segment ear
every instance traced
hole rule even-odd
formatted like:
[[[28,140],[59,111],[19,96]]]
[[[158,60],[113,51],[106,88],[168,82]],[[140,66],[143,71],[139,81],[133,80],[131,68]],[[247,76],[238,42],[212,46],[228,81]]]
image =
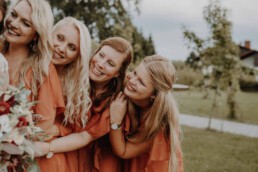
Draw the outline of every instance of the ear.
[[[37,42],[39,38],[38,33],[36,33],[33,39],[34,42]]]
[[[157,96],[153,95],[149,98],[152,99],[154,100],[156,97]]]

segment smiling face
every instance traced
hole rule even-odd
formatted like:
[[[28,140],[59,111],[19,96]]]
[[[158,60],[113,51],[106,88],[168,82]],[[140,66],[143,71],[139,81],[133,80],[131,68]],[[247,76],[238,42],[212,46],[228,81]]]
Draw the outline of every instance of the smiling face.
[[[106,84],[112,79],[119,76],[119,71],[125,59],[125,55],[124,54],[117,51],[111,47],[106,45],[105,44],[92,58],[90,64],[90,72],[89,74],[90,78],[94,83],[99,84]]]
[[[31,18],[32,10],[30,5],[26,0],[22,0],[14,7],[8,15],[6,21],[6,28],[7,28],[4,33],[4,35],[7,41],[11,44],[18,44],[27,45],[32,39],[36,37],[36,31],[33,25]]]
[[[71,23],[67,23],[69,22],[65,23],[65,28],[62,24],[56,28],[53,32],[53,37],[54,53],[53,58],[52,60],[55,65],[64,65],[68,64],[72,62],[79,56],[80,52],[80,43],[79,32],[77,28]]]
[[[151,78],[145,67],[143,63],[141,63],[131,72],[127,74],[126,79],[127,80],[126,83],[124,90],[125,95],[131,99],[134,103],[139,105],[142,104],[147,104],[147,106],[150,102],[150,99],[155,97],[154,94],[154,89],[153,85],[151,81]]]

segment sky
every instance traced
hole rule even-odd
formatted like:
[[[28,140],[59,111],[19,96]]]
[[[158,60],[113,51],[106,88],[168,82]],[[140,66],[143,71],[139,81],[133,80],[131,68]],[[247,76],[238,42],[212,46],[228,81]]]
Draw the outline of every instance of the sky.
[[[207,25],[203,19],[203,14],[202,14],[204,7],[208,5],[209,0],[141,0],[140,7],[140,14],[132,13],[133,22],[144,34],[146,36],[152,35],[152,36],[157,53],[166,57],[172,60],[186,60],[190,52],[186,45],[186,41],[183,37],[182,25],[184,25],[190,30],[195,32],[200,37],[206,39],[209,31]],[[240,0],[221,0],[221,6],[229,10],[228,19],[233,23],[232,32],[233,40],[238,44],[244,45],[245,40],[250,40],[252,49],[258,50],[258,0],[248,0],[244,1]]]

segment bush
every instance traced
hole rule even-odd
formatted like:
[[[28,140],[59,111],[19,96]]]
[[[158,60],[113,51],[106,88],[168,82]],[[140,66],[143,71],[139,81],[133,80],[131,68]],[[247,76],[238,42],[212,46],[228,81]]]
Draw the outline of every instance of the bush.
[[[175,67],[177,71],[177,78],[176,83],[181,84],[189,85],[190,86],[195,86],[200,85],[203,79],[203,76],[201,72],[197,70],[195,70],[188,65],[184,62],[180,61],[177,61],[173,62],[173,64]]]

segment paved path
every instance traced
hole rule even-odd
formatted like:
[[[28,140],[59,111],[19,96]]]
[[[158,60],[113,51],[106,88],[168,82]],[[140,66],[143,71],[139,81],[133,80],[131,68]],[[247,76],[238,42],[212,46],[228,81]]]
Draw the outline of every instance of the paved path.
[[[258,138],[258,125],[244,124],[244,123],[225,121],[227,120],[212,119],[211,126],[212,129],[219,131],[226,132],[234,134],[242,135],[250,137]],[[199,128],[207,128],[208,124],[208,118],[195,116],[191,115],[181,114],[180,117],[180,123],[183,125]]]

